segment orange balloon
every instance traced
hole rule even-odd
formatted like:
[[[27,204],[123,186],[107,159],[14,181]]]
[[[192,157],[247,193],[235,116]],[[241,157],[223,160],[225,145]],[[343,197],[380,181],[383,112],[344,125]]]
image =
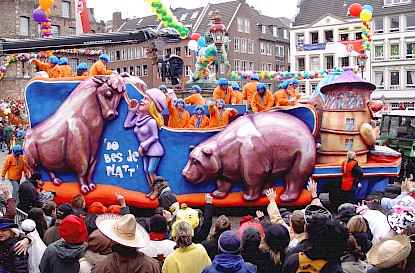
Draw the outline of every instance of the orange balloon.
[[[47,31],[46,29],[42,29],[42,33],[44,34],[48,32]]]
[[[48,18],[50,16],[51,12],[51,10],[50,9],[46,9],[45,11]]]
[[[54,51],[55,50],[50,50],[46,51],[47,56],[49,56],[49,57],[53,55]]]
[[[39,5],[40,5],[42,9],[46,11],[46,10],[51,8],[52,6],[53,8],[54,1],[52,0],[39,0]]]

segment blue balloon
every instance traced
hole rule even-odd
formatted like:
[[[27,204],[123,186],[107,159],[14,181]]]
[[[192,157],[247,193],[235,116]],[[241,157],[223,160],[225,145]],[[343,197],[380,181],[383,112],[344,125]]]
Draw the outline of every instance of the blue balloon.
[[[206,39],[204,37],[200,37],[197,42],[199,43],[197,44],[201,47],[205,47],[206,45]]]
[[[372,15],[373,13],[373,8],[369,5],[364,5],[362,8],[362,10],[368,9],[367,10],[371,11]]]

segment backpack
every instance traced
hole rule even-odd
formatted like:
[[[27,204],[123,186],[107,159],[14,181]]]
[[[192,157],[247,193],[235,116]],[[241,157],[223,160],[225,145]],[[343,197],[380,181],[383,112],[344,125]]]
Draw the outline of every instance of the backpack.
[[[303,252],[300,252],[298,258],[299,256],[299,266],[296,272],[297,273],[320,273],[322,269],[327,263],[329,261],[323,260],[312,260],[307,257]]]

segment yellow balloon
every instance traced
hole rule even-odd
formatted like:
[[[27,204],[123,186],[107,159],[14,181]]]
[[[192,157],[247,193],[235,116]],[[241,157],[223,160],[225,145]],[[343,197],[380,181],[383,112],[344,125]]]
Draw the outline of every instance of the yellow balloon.
[[[50,8],[53,7],[54,1],[52,0],[39,0],[39,4],[44,11],[45,9],[45,11]]]
[[[153,0],[143,0],[148,3],[154,2],[153,1]]]
[[[362,10],[360,13],[360,19],[363,21],[370,21],[372,17],[372,12],[370,10],[364,9],[366,10]]]

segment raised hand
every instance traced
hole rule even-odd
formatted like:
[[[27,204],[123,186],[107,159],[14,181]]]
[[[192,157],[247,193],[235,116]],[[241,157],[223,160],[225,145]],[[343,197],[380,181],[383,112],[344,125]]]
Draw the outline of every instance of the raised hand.
[[[272,202],[276,200],[276,193],[273,188],[269,188],[266,192],[266,195],[270,202]]]

